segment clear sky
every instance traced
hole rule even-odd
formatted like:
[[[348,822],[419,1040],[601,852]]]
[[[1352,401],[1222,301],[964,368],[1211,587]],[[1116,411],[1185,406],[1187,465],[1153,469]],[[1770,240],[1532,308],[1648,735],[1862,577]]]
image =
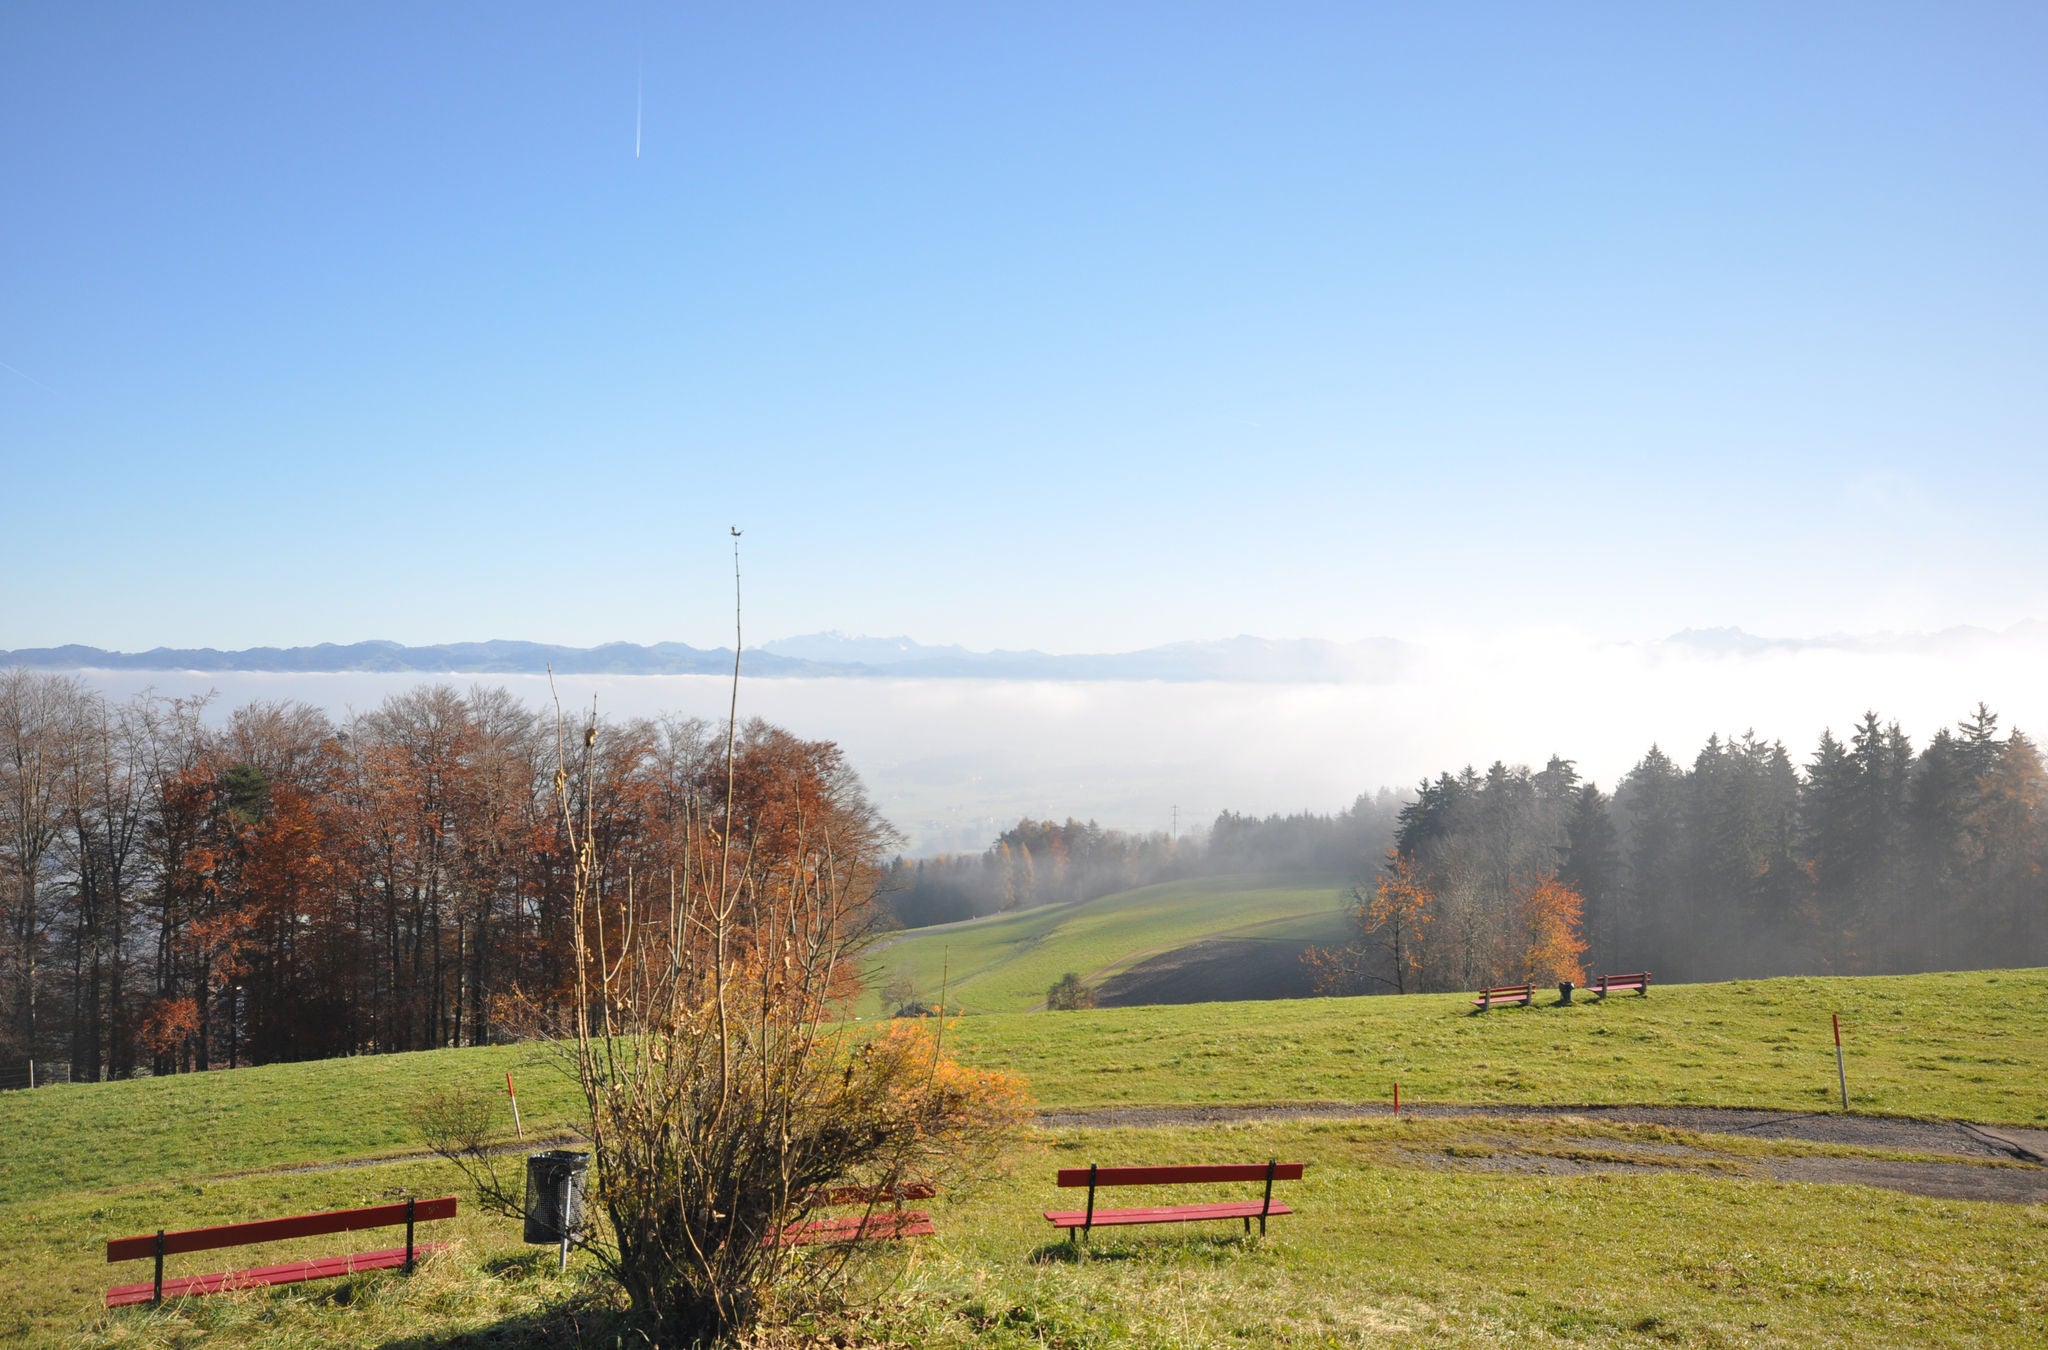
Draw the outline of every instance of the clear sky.
[[[0,34],[0,647],[296,644],[326,640],[726,641],[730,523],[746,529],[750,633],[763,638],[827,628],[989,646],[1101,651],[1235,633],[1336,638],[1535,626],[1626,639],[1724,623],[1772,633],[2006,624],[2048,612],[2048,6],[1847,4],[1575,5],[6,5]]]

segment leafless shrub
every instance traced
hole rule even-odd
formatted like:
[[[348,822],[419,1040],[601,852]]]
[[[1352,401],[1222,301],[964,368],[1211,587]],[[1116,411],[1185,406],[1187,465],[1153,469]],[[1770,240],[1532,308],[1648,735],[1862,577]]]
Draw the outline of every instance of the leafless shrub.
[[[574,992],[565,1042],[588,1106],[594,1203],[601,1219],[579,1241],[626,1296],[641,1330],[654,1344],[684,1348],[746,1332],[779,1306],[792,1306],[837,1288],[876,1243],[793,1244],[785,1240],[821,1206],[853,1189],[889,1196],[921,1182],[957,1189],[994,1162],[1029,1106],[1019,1078],[961,1067],[943,1054],[943,1023],[896,1023],[872,1036],[850,1020],[851,1002],[860,991],[859,951],[871,931],[879,823],[799,741],[751,733],[742,756],[735,719],[727,727],[723,789],[685,803],[676,825],[681,865],[653,888],[604,876],[600,815],[589,794],[575,800],[567,746],[559,753],[555,792],[573,854]],[[596,737],[582,736],[586,766]]]
[[[433,1151],[450,1160],[487,1157],[499,1142],[496,1094],[464,1083],[429,1091],[420,1097],[408,1112],[410,1123]]]

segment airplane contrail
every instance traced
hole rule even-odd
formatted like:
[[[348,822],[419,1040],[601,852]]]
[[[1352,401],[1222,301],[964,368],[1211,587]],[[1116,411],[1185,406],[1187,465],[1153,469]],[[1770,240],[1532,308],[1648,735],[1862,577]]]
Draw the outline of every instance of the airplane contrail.
[[[644,100],[644,72],[636,72],[636,115],[635,138],[635,155],[636,161],[641,155],[642,111]]]
[[[55,395],[59,392],[35,377],[3,361],[0,361],[0,368],[5,370],[51,393]]]

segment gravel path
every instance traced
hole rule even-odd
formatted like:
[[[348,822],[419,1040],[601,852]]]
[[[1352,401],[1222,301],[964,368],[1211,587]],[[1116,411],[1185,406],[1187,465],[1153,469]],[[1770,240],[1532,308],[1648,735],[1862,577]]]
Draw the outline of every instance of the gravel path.
[[[1403,1114],[1427,1118],[1511,1119],[1541,1117],[1650,1124],[1697,1133],[1741,1136],[1954,1157],[1977,1162],[1900,1161],[1828,1156],[1742,1159],[1757,1172],[1777,1180],[1870,1185],[1934,1197],[2048,1204],[2048,1131],[1945,1121],[1711,1107],[1435,1106],[1409,1107]],[[1045,1128],[1134,1128],[1215,1123],[1387,1117],[1393,1114],[1386,1104],[1317,1103],[1267,1107],[1163,1107],[1043,1112],[1037,1122]],[[1486,1169],[1562,1173],[1656,1166],[1654,1157],[1646,1153],[1641,1163],[1575,1162],[1535,1152],[1517,1154],[1510,1139],[1494,1139],[1495,1155],[1471,1163]]]
[[[1975,1162],[1899,1161],[1851,1157],[1742,1158],[1745,1169],[1777,1180],[1868,1185],[1941,1198],[2048,1204],[2048,1131],[1945,1121],[1710,1107],[1496,1106],[1410,1106],[1402,1114],[1426,1118],[1514,1119],[1540,1117],[1651,1124],[1698,1133],[1744,1136],[1954,1157]],[[1386,1104],[1311,1103],[1264,1107],[1154,1107],[1045,1111],[1036,1120],[1043,1128],[1138,1128],[1200,1124],[1388,1117],[1393,1113]],[[1640,1147],[1641,1162],[1577,1161],[1537,1151],[1518,1152],[1512,1136],[1489,1136],[1490,1158],[1458,1159],[1458,1165],[1481,1170],[1560,1174],[1658,1167],[1654,1148]],[[285,1174],[372,1167],[427,1158],[432,1154],[411,1154],[260,1169]],[[582,1147],[577,1136],[549,1136],[494,1151],[513,1154],[543,1147]],[[1417,1156],[1422,1165],[1444,1165],[1441,1158]],[[1706,1156],[1698,1150],[1680,1149],[1680,1154]],[[1703,1170],[1696,1175],[1731,1175]]]

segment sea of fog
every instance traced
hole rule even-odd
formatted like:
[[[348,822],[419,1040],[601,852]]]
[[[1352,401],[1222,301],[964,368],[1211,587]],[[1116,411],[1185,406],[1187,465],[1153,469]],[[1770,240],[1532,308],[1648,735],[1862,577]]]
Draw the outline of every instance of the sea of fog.
[[[1341,684],[1256,684],[863,678],[742,680],[740,712],[841,744],[913,854],[980,848],[1019,816],[1094,818],[1105,825],[1142,830],[1198,830],[1218,812],[1332,811],[1385,784],[1402,790],[1439,771],[1501,759],[1538,766],[1554,752],[1576,760],[1584,774],[1610,788],[1653,742],[1688,761],[1711,732],[1784,740],[1797,763],[1805,764],[1823,727],[1843,736],[1867,708],[1901,723],[1916,745],[1986,701],[2011,729],[2048,726],[2048,666],[2039,643],[1989,642],[1964,651],[1876,651],[1818,647],[1716,655],[1673,644],[1613,645],[1564,640],[1430,646],[1393,682]],[[546,676],[112,672],[80,672],[108,694],[217,692],[216,714],[251,700],[302,700],[342,715],[424,682],[500,684],[537,706],[550,706]],[[730,685],[718,676],[577,676],[557,679],[564,704],[621,717],[667,712],[722,719]]]

